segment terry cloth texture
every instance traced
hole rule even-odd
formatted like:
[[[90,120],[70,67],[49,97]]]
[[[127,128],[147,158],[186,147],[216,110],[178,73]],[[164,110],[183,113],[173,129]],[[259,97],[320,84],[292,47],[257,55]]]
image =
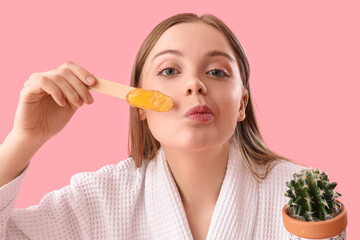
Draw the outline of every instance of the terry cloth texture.
[[[14,207],[19,188],[30,165],[15,179],[0,188],[0,239],[100,239],[131,239],[182,240],[193,239],[179,192],[167,163],[163,150],[160,147],[156,160],[145,161],[140,168],[136,168],[132,157],[128,158],[115,164],[105,166],[94,172],[88,172],[78,173],[71,177],[70,184],[58,190],[50,192],[43,197],[39,204],[25,209],[15,209]],[[207,236],[207,240],[235,239],[276,240],[287,239],[288,235],[283,225],[281,211],[289,199],[284,195],[287,189],[286,182],[292,179],[292,174],[299,171],[305,167],[281,160],[271,171],[264,181],[257,184],[243,161],[241,154],[230,145],[226,172],[213,214]]]

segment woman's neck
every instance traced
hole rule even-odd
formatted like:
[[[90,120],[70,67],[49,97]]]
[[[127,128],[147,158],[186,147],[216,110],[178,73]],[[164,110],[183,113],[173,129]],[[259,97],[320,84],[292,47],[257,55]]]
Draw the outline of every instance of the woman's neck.
[[[214,148],[206,149],[199,151],[192,151],[180,149],[176,149],[166,146],[162,146],[167,162],[172,173],[180,193],[184,207],[197,211],[201,211],[208,207],[215,206],[217,199],[219,195],[223,180],[225,176],[229,151],[229,142]]]

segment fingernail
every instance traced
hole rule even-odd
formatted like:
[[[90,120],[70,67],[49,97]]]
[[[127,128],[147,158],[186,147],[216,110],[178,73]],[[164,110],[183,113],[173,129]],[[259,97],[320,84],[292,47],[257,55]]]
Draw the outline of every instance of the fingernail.
[[[95,81],[95,79],[93,77],[89,76],[88,77],[87,75],[86,80],[89,84],[93,84]]]
[[[92,96],[90,94],[87,98],[88,102],[92,102],[93,100]]]
[[[66,100],[63,96],[61,99],[61,105],[64,106],[66,105]]]

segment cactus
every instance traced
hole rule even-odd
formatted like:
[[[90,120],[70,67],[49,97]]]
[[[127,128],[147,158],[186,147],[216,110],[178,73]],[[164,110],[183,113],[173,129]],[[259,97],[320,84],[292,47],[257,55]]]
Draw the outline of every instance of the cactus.
[[[294,173],[293,178],[290,182],[286,182],[286,184],[289,188],[285,194],[285,196],[290,198],[287,206],[289,211],[292,211],[295,216],[295,218],[307,221],[324,221],[332,218],[341,212],[341,206],[339,202],[334,199],[342,195],[340,193],[333,191],[337,184],[336,182],[331,183],[326,172],[319,172],[319,169],[307,168],[309,169],[302,169],[300,173]]]

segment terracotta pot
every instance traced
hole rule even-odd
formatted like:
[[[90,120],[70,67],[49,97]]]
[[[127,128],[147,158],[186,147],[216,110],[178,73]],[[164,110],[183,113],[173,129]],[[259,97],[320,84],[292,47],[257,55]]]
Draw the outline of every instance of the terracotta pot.
[[[341,202],[337,200],[341,205],[342,212],[334,218],[329,220],[314,222],[310,222],[298,220],[291,217],[286,213],[287,204],[283,207],[282,212],[283,219],[284,225],[286,229],[289,233],[289,239],[340,239],[346,239],[347,214],[347,211],[345,207]]]

